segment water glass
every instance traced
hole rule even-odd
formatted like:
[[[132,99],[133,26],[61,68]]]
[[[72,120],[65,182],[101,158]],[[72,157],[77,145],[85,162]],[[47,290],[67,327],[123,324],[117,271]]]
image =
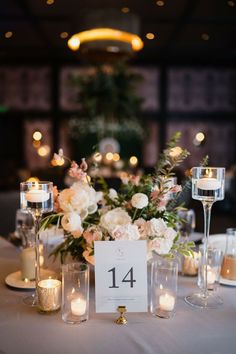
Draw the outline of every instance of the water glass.
[[[151,282],[150,305],[150,312],[155,316],[163,318],[170,318],[173,316],[176,302],[177,290],[178,266],[177,262],[173,261],[163,260],[155,260],[151,265]]]
[[[82,263],[70,263],[62,266],[62,319],[67,323],[71,324],[75,324],[83,322],[88,320],[89,310],[89,265]]]

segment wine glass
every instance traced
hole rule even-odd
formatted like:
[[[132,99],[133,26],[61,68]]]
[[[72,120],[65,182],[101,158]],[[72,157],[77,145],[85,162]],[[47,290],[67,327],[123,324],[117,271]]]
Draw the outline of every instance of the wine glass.
[[[38,182],[22,182],[20,185],[20,198],[21,210],[26,210],[31,213],[33,218],[35,233],[35,255],[36,259],[35,264],[35,274],[36,290],[37,288],[37,284],[39,280],[40,264],[39,234],[40,223],[43,213],[50,212],[53,210],[53,186],[52,182],[47,182],[42,181]],[[24,299],[24,303],[31,306],[37,306],[37,298],[36,291],[33,295],[28,297]]]
[[[202,266],[205,272],[204,281],[202,288],[200,293],[195,293],[191,295],[185,297],[185,301],[190,305],[202,308],[215,308],[222,304],[222,299],[213,293],[209,293],[208,288],[208,283],[207,279],[208,275],[207,269],[208,261],[208,242],[210,225],[211,211],[212,206],[214,202],[219,201],[224,199],[224,192],[225,170],[224,168],[214,167],[194,167],[192,170],[192,198],[201,201],[203,206],[204,214],[204,239],[202,259]]]

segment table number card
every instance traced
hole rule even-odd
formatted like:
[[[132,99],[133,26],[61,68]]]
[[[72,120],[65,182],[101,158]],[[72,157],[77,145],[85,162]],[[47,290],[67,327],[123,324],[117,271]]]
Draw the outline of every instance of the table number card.
[[[147,254],[146,241],[129,241],[124,240],[120,241],[95,241],[95,287],[96,309],[96,313],[111,312],[116,312],[118,306],[126,306],[128,312],[147,312]]]

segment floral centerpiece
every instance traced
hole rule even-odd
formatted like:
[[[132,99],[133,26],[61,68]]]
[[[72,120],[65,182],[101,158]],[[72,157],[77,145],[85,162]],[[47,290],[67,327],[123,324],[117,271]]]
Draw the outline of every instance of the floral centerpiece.
[[[179,204],[179,196],[182,190],[181,186],[175,183],[173,170],[188,156],[188,151],[176,146],[180,134],[176,133],[167,146],[162,155],[154,174],[139,176],[131,175],[122,182],[119,191],[109,188],[103,179],[96,180],[96,191],[86,172],[88,167],[86,162],[83,158],[80,165],[73,161],[69,170],[69,175],[75,179],[74,184],[58,193],[56,186],[54,190],[55,208],[54,213],[44,218],[41,225],[42,230],[55,223],[65,231],[65,241],[57,247],[53,253],[56,255],[60,254],[63,261],[68,252],[75,260],[84,260],[94,265],[94,242],[98,240],[147,240],[148,258],[152,257],[153,252],[163,256],[173,257],[177,252],[189,255],[194,244],[190,242],[186,243],[179,242],[177,227],[178,221],[177,210],[183,206]],[[58,154],[54,154],[54,158],[59,159],[65,158],[61,149]]]

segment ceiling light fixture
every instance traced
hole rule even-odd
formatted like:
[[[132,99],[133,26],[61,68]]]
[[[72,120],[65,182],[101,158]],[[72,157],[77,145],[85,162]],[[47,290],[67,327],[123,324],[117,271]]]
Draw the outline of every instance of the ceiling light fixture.
[[[201,36],[202,40],[207,41],[210,39],[210,35],[207,33],[203,33]]]
[[[130,8],[128,7],[124,7],[120,10],[124,13],[129,13],[130,12]]]
[[[9,31],[8,30],[5,34],[5,38],[8,39],[12,37],[13,36],[13,32]]]
[[[154,34],[149,32],[149,33],[146,34],[146,38],[150,40],[154,39],[155,37],[155,35]]]
[[[233,7],[235,6],[235,1],[231,0],[230,0],[227,2],[228,6]]]
[[[160,6],[161,7],[165,5],[164,1],[163,0],[160,0],[156,1],[157,6]]]
[[[65,39],[69,36],[68,32],[61,32],[60,35],[61,38],[64,39]]]
[[[85,23],[84,27],[89,29],[74,34],[68,41],[68,45],[71,50],[76,51],[81,48],[82,52],[103,51],[103,52],[118,53],[116,52],[127,54],[141,50],[143,47],[143,42],[138,35],[139,29],[139,19],[133,14],[127,13],[125,14],[113,9],[106,9],[106,11],[100,10],[95,13],[91,13],[85,16]],[[109,50],[106,48],[117,48],[114,50]]]

